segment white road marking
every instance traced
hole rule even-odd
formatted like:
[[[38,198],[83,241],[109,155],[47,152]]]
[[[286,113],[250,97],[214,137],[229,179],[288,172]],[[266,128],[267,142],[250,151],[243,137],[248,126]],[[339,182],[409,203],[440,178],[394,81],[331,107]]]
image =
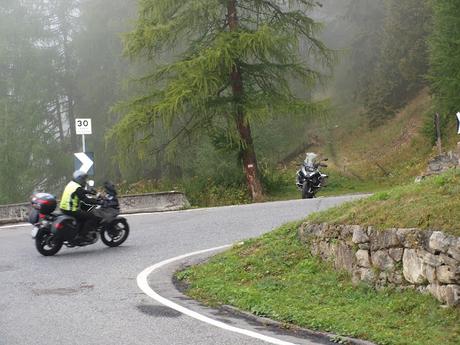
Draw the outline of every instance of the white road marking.
[[[27,223],[23,223],[19,224],[13,225],[0,226],[0,229],[6,229],[11,228],[24,227],[31,226],[31,224]]]
[[[219,328],[244,335],[267,342],[267,343],[279,345],[298,345],[252,331],[228,325],[228,324],[212,319],[175,303],[161,296],[150,287],[148,283],[148,277],[151,273],[160,268],[171,263],[193,256],[223,249],[229,248],[232,246],[229,245],[218,247],[195,252],[175,257],[161,262],[147,268],[137,276],[137,285],[144,293],[158,302],[168,307],[198,320]]]

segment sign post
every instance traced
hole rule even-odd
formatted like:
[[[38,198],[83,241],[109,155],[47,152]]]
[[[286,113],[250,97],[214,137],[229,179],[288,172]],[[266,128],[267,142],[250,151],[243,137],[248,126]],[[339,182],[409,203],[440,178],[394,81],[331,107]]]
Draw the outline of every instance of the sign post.
[[[82,153],[74,153],[75,159],[75,164],[76,170],[82,170],[90,175],[94,175],[94,153],[86,153],[86,146],[85,135],[92,135],[92,120],[89,118],[76,118],[75,121],[76,134],[82,136]]]

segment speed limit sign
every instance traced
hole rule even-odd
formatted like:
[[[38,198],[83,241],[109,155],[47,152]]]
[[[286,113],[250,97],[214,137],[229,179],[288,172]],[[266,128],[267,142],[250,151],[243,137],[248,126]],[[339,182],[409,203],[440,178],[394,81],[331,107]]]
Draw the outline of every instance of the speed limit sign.
[[[80,119],[75,119],[75,123],[76,133],[78,135],[91,135],[92,133],[92,126],[91,119],[87,118],[78,118]]]

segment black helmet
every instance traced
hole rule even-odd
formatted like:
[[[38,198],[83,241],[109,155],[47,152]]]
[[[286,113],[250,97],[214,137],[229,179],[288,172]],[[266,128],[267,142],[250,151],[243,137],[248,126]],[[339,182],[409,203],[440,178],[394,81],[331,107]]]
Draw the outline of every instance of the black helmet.
[[[111,195],[115,195],[117,194],[115,185],[110,181],[106,181],[103,185],[106,192]]]
[[[78,170],[73,173],[73,181],[81,185],[81,186],[85,186],[87,182],[88,176],[88,174],[83,171],[79,170]]]

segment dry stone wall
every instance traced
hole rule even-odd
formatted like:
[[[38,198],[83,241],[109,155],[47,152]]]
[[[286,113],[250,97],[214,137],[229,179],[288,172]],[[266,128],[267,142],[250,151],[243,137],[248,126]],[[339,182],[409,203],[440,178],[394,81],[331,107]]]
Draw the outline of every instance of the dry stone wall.
[[[429,231],[417,229],[399,229],[377,230],[371,227],[304,223],[299,229],[299,236],[302,242],[307,245],[312,254],[333,263],[335,268],[350,272],[355,282],[363,281],[373,285],[377,288],[387,286],[402,288],[412,288],[425,293],[430,293],[440,301],[450,306],[460,306],[460,238],[447,235],[439,231]]]

